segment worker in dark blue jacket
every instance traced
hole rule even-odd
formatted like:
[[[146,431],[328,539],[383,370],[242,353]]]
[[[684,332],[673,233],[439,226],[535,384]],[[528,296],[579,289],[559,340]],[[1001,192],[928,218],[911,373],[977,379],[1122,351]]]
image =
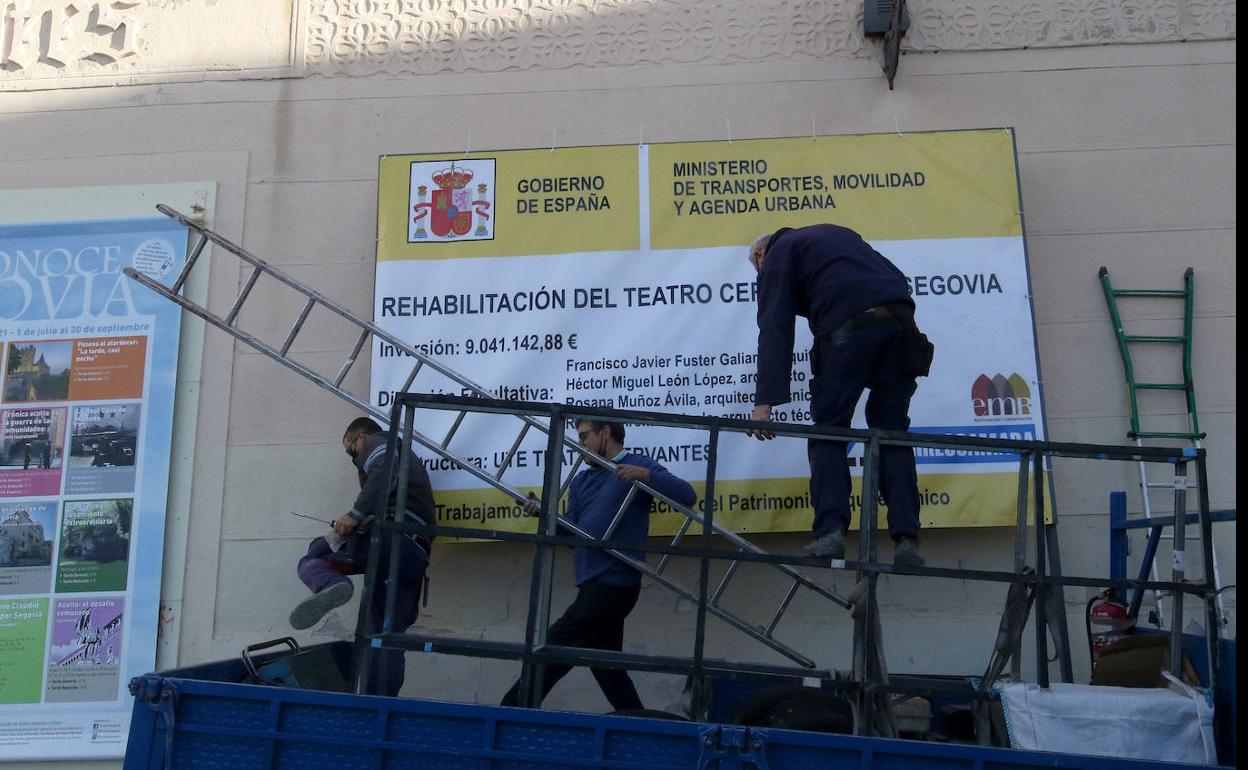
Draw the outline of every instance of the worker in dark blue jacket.
[[[752,420],[771,421],[773,406],[789,402],[796,316],[806,317],[815,340],[811,352],[811,413],[815,425],[847,429],[863,389],[870,389],[865,414],[869,428],[908,430],[910,401],[916,389],[916,378],[930,366],[930,345],[913,324],[914,305],[904,273],[852,230],[827,223],[798,228],[784,228],[761,237],[750,247],[749,260],[758,272],[757,319],[759,331],[755,404]],[[846,443],[812,440],[808,443],[815,540],[803,550],[806,555],[844,559],[845,533],[851,520],[849,472]],[[887,507],[889,530],[895,542],[894,564],[920,568],[924,562],[918,551],[919,501],[914,454],[910,447],[883,446],[880,453],[880,490]],[[754,433],[760,439],[772,438],[774,434],[764,431]]]
[[[615,464],[613,470],[594,462],[571,481],[565,519],[593,537],[603,539],[634,483],[640,481],[663,495],[688,507],[697,498],[692,486],[646,456],[624,450],[625,428],[619,423],[579,420],[576,424],[580,445]],[[639,597],[641,575],[637,570],[602,549],[579,547],[574,549],[575,578],[579,590],[574,601],[548,631],[547,643],[551,645],[622,651],[624,622]],[[647,537],[652,496],[638,489],[608,539],[643,544]],[[591,668],[592,674],[615,711],[641,709],[643,705],[627,672],[621,669]],[[547,664],[542,679],[542,699],[569,670],[571,666]],[[502,705],[518,705],[520,698],[520,684],[518,680],[503,697]],[[524,508],[531,515],[537,515],[540,509],[534,498]],[[624,550],[629,557],[644,562],[644,551]]]

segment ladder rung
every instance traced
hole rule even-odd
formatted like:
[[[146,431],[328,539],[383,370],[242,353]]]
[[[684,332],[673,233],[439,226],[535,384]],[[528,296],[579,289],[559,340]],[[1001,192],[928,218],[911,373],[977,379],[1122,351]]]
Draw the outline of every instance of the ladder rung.
[[[1201,433],[1178,432],[1137,431],[1128,434],[1133,438],[1157,438],[1180,439],[1195,440],[1204,438],[1205,434]]]
[[[297,319],[291,328],[280,350],[281,353],[284,357],[288,352],[302,326],[315,303],[314,298],[309,298],[305,304]]]
[[[771,637],[782,616],[787,609],[798,589],[800,585],[800,581],[795,580],[791,585],[781,602],[774,613],[764,632],[764,636]]]
[[[690,527],[693,522],[693,518],[685,517],[685,520],[674,537],[670,544],[673,547],[677,546]],[[663,556],[656,568],[656,574],[661,574],[671,557],[670,553]]]
[[[334,381],[334,387],[340,386],[356,360],[371,332],[367,327],[362,331],[351,353],[344,362]]]
[[[460,411],[455,420],[442,441],[440,445],[442,449],[446,449],[455,434],[466,416],[467,412],[465,411]]]
[[[244,287],[240,292],[227,315],[224,322],[231,327],[234,323],[238,314],[262,272],[260,267],[256,266]]]
[[[423,365],[424,365],[424,361],[418,359],[416,363],[411,370],[400,391],[405,393],[409,391],[411,386]]]
[[[194,265],[208,242],[207,236],[201,233],[192,253],[185,262],[180,272],[171,287],[172,293],[178,294],[189,275]]]
[[[1182,336],[1165,336],[1143,335],[1124,335],[1123,339],[1128,342],[1137,343],[1177,343],[1182,344],[1187,342],[1186,338]]]
[[[717,606],[720,598],[727,587],[728,583],[742,562],[736,561],[732,561],[719,584],[708,601],[708,605]]]
[[[609,540],[635,497],[639,487],[635,483],[630,486],[629,490],[620,506],[609,525],[601,537],[605,540]]]
[[[531,426],[530,422],[525,424],[502,461],[499,466],[499,469],[494,478],[500,480],[504,472],[509,466],[524,438]]]
[[[1182,290],[1146,290],[1132,289],[1128,290],[1120,289],[1113,289],[1112,292],[1115,297],[1143,297],[1166,298],[1186,298],[1186,292]]]
[[[1149,482],[1145,485],[1150,488],[1158,488],[1175,489],[1175,485],[1173,483],[1161,482]],[[1197,487],[1194,483],[1188,482],[1184,488],[1187,489],[1193,489]]]
[[[1181,383],[1135,383],[1133,387],[1140,390],[1162,390],[1185,391],[1187,388],[1185,384]]]

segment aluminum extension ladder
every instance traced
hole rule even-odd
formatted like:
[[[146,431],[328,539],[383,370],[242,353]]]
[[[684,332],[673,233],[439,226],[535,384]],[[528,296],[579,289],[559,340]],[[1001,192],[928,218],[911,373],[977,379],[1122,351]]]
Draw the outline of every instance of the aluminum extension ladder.
[[[342,384],[371,338],[378,340],[413,358],[415,363],[399,391],[408,392],[423,369],[434,371],[457,384],[468,395],[495,398],[494,392],[443,365],[374,324],[357,317],[323,295],[304,286],[241,247],[162,203],[156,209],[199,235],[179,275],[169,287],[130,267],[123,271],[129,277],[363,411],[384,425],[389,422],[389,413],[347,390]],[[741,562],[733,560],[708,601],[708,611],[741,632],[804,667],[814,669],[816,662],[775,638],[774,631],[798,590],[804,587],[848,610],[852,603],[786,564],[770,564],[792,581],[765,626],[754,625],[720,606],[720,599]],[[251,272],[229,309],[221,317],[181,293],[192,270],[209,242],[216,244],[251,266]],[[279,348],[250,334],[238,326],[240,312],[262,276],[277,281],[307,298]],[[359,332],[353,347],[335,374],[321,374],[287,355],[311,312],[319,307]],[[502,480],[527,433],[534,429],[546,434],[551,428],[539,419],[517,414],[523,425],[496,473],[491,474],[456,454],[450,444],[468,412],[460,411],[441,440],[413,431],[416,442],[522,504],[528,496]],[[669,498],[636,480],[601,541],[609,539],[627,507],[639,489],[662,501],[686,517],[670,544],[676,546],[693,524],[703,524],[702,514]],[[617,550],[607,551],[687,601],[698,603],[698,594],[663,574],[668,562],[668,554],[654,568]],[[559,499],[564,495],[581,463],[587,459],[612,468],[615,464],[581,447],[565,435],[563,444],[577,455],[561,485]],[[763,550],[737,534],[715,523],[711,530],[745,553],[764,554]],[[560,524],[579,537],[595,540],[590,534],[559,516]]]
[[[1112,284],[1107,268],[1102,266],[1098,272],[1121,357],[1126,388],[1130,426],[1127,436],[1142,448],[1146,439],[1181,440],[1198,449],[1206,434],[1200,431],[1195,398],[1192,363],[1194,298],[1194,270],[1189,266],[1183,274],[1184,288],[1172,290],[1150,289],[1118,289]],[[1119,298],[1139,298],[1183,300],[1183,328],[1181,335],[1135,335],[1126,333],[1118,306]],[[1187,421],[1187,431],[1155,431],[1142,429],[1138,395],[1142,391],[1159,391],[1183,394]],[[1136,379],[1132,345],[1182,346],[1182,382],[1140,382]],[[1143,512],[1145,519],[1153,518],[1149,490],[1156,489],[1174,490],[1176,482],[1150,481],[1146,464],[1141,461],[1138,465]],[[1162,613],[1162,593],[1153,591],[1157,626],[1164,625]],[[1222,593],[1217,593],[1218,623],[1225,627],[1227,622]],[[1212,569],[1216,588],[1222,588],[1216,552],[1213,548]],[[1158,580],[1157,562],[1151,560],[1151,579]],[[1185,481],[1189,489],[1195,485]]]

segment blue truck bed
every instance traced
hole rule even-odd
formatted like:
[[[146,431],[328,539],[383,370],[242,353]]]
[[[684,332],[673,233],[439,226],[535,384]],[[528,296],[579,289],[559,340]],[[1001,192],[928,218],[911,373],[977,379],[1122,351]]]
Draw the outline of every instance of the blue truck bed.
[[[1173,770],[1183,765],[939,743],[871,738],[714,724],[392,698],[242,683],[248,674],[238,660],[140,676],[130,686],[136,697],[124,767],[128,770],[275,768],[294,770],[552,770],[596,768],[619,770],[728,770],[734,768],[777,770],[851,767],[857,770],[998,770],[1032,768],[1104,768],[1108,770]],[[341,660],[349,654],[349,643],[324,645],[329,655]]]

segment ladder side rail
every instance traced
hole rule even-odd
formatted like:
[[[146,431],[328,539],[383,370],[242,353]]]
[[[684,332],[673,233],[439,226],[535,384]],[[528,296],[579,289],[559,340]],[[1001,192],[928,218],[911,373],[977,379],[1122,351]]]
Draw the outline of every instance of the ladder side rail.
[[[1194,342],[1194,270],[1189,266],[1184,273],[1184,322],[1183,375],[1189,420],[1189,427],[1197,442],[1204,436],[1200,431],[1195,398],[1193,365],[1192,361]]]
[[[1128,397],[1129,422],[1131,432],[1127,435],[1132,436],[1140,430],[1133,364],[1130,351],[1125,338],[1122,319],[1117,307],[1116,297],[1118,293],[1113,287],[1106,267],[1102,266],[1098,273],[1102,285],[1121,358]]]

